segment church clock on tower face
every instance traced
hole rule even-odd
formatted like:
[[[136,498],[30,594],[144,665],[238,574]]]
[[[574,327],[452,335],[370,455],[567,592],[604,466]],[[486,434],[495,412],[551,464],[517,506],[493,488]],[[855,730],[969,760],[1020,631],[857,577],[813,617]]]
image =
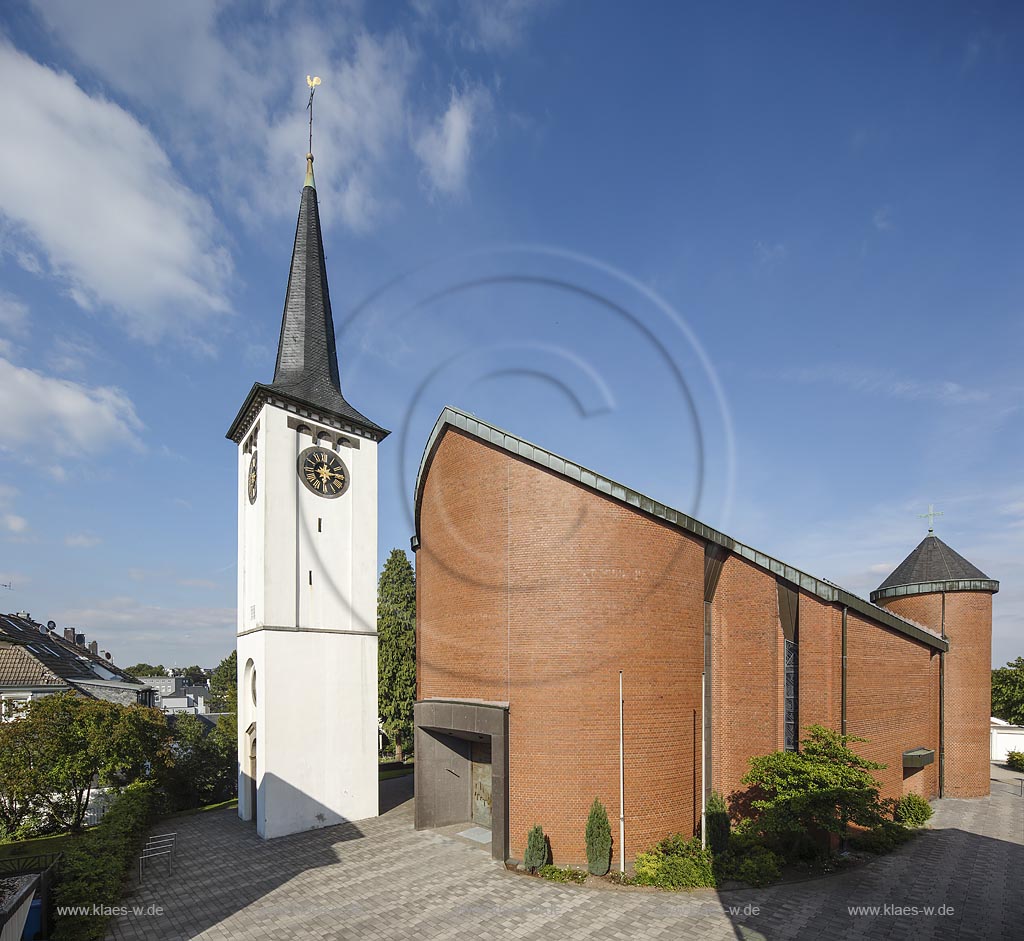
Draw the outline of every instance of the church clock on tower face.
[[[249,466],[247,478],[247,491],[250,504],[254,504],[257,497],[257,455],[254,451],[252,455]]]
[[[343,462],[331,450],[320,447],[310,447],[301,452],[298,458],[298,474],[305,486],[320,497],[335,498],[345,493],[349,483],[349,473]]]

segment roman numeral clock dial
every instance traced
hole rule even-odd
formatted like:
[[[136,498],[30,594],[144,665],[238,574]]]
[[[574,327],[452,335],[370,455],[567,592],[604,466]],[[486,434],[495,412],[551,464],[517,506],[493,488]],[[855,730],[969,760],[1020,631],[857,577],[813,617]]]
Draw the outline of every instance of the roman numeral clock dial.
[[[338,456],[328,449],[313,446],[301,452],[298,458],[298,474],[304,485],[314,493],[321,497],[336,498],[345,492],[349,483],[348,470]]]

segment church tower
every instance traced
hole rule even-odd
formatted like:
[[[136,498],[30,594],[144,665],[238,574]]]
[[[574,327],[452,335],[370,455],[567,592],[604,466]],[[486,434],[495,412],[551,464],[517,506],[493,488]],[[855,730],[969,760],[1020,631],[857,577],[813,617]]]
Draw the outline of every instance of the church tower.
[[[377,559],[377,445],[389,433],[354,409],[342,395],[311,153],[302,192],[273,382],[255,383],[226,435],[238,445],[238,695],[239,817],[255,821],[258,833],[265,839],[378,814],[376,577]]]
[[[870,601],[933,630],[949,641],[949,651],[940,655],[940,729],[939,780],[940,796],[962,798],[987,796],[990,784],[991,644],[993,597],[1000,585],[938,538],[931,527],[926,537],[870,596]]]

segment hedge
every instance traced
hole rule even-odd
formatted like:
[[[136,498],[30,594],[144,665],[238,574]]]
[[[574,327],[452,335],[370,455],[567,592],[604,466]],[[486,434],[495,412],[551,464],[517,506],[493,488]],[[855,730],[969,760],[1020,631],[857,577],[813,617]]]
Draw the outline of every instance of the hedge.
[[[54,893],[54,904],[58,907],[84,907],[91,911],[97,906],[101,913],[84,915],[58,915],[52,941],[103,941],[110,916],[109,909],[119,904],[130,868],[136,862],[144,837],[152,822],[155,812],[156,792],[152,783],[144,782],[129,786],[111,803],[100,824],[71,841],[64,850]],[[101,914],[104,906],[109,913]]]

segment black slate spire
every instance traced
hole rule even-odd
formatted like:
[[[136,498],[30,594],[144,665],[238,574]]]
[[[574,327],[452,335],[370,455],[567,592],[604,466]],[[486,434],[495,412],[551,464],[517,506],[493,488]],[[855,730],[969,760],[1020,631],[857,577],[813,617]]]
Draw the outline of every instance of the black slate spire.
[[[388,434],[387,430],[366,418],[346,401],[341,390],[335,335],[313,172],[313,155],[307,153],[307,171],[301,198],[283,314],[274,378],[271,384],[256,383],[228,433],[228,437],[234,439],[245,432],[258,404],[258,393],[278,393],[300,406],[306,406],[371,432],[374,439],[379,441]]]

